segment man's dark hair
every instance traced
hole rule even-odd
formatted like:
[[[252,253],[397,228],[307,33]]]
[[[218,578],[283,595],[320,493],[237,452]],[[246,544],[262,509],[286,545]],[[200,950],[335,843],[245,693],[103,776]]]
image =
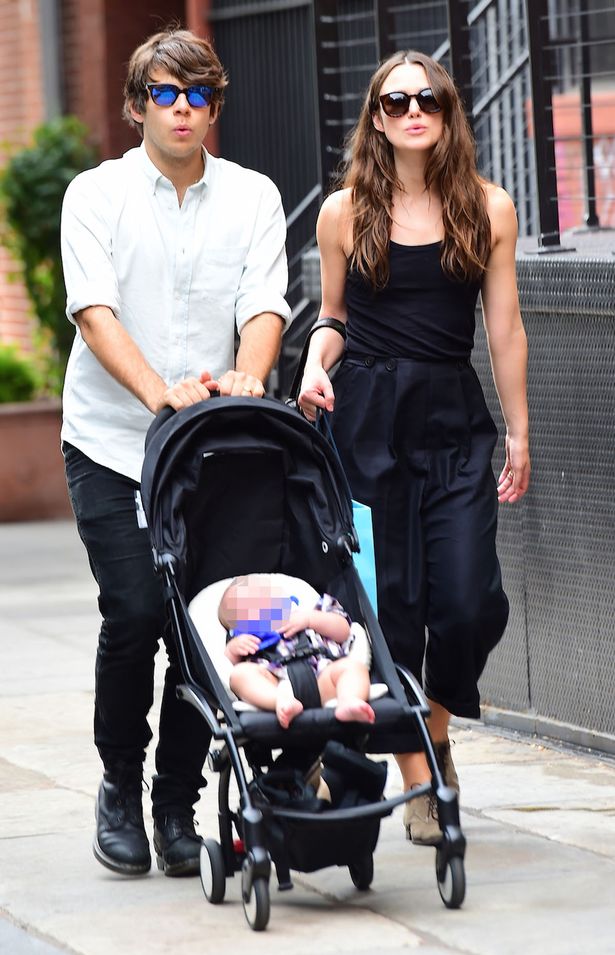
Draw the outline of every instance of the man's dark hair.
[[[145,84],[152,82],[151,73],[157,69],[169,73],[185,86],[196,85],[207,85],[215,88],[211,106],[213,119],[218,116],[224,100],[224,90],[228,83],[227,76],[210,42],[188,30],[170,27],[151,36],[135,50],[130,59],[124,90],[123,116],[132,125],[140,129],[141,125],[131,114],[131,108],[144,114],[148,95]]]

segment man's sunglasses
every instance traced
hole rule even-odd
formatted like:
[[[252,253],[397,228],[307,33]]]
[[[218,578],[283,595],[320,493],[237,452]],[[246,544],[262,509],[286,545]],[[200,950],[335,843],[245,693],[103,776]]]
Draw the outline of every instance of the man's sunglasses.
[[[383,111],[387,116],[397,118],[406,114],[410,108],[411,100],[415,99],[420,110],[425,113],[432,114],[441,111],[441,107],[438,103],[433,92],[430,88],[426,88],[414,94],[408,94],[404,92],[391,92],[383,95],[379,98]]]
[[[188,103],[190,107],[198,109],[205,108],[210,105],[215,89],[215,88],[205,85],[195,85],[184,89],[172,84],[157,83],[148,83],[146,87],[154,103],[159,106],[166,107],[173,105],[176,101],[181,93],[185,94]]]

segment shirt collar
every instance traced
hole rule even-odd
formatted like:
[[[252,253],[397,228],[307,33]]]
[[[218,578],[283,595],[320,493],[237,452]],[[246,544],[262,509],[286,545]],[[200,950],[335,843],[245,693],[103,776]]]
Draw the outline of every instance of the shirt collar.
[[[161,180],[170,182],[151,160],[146,149],[143,141],[137,151],[142,168],[147,178],[151,184],[151,189],[154,194],[157,187]],[[202,176],[196,183],[192,184],[191,188],[197,187],[202,188],[210,183],[212,170],[211,171],[213,157],[208,154],[204,146],[201,146],[202,150],[204,163],[204,171]]]

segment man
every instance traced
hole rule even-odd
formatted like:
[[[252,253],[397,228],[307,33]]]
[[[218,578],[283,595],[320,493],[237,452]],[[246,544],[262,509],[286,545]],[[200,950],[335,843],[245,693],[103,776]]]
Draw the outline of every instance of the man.
[[[67,314],[77,327],[66,375],[62,437],[69,491],[79,530],[97,583],[102,621],[97,655],[94,736],[105,769],[96,805],[97,827],[93,852],[100,863],[124,875],[148,872],[151,862],[142,809],[142,766],[151,731],[146,718],[153,699],[154,658],[165,623],[160,584],[154,573],[147,531],[138,527],[134,495],[139,485],[145,433],[155,414],[168,404],[178,411],[213,394],[262,396],[291,313],[283,297],[286,289],[285,222],[278,191],[267,177],[209,155],[202,145],[209,128],[219,116],[227,79],[211,44],[186,30],[167,30],[150,37],[131,57],[125,88],[124,116],[142,132],[143,145],[76,177],[66,192],[62,218],[62,250],[67,296]],[[204,724],[192,708],[176,699],[175,689],[180,676],[170,645],[152,789],[154,845],[159,867],[170,876],[198,873],[200,841],[194,830],[193,806],[204,783],[201,773],[209,742]],[[239,348],[234,358],[235,331],[239,332]]]

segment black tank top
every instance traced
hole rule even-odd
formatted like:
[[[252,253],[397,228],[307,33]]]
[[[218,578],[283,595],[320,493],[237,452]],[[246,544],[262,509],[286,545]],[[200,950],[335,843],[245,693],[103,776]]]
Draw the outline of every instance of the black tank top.
[[[415,246],[406,246],[390,241],[390,278],[386,288],[377,291],[354,269],[348,272],[345,293],[347,312],[347,351],[355,353],[429,361],[468,360],[473,347],[475,327],[475,310],[481,282],[463,282],[452,279],[443,271],[440,261],[441,242]]]

